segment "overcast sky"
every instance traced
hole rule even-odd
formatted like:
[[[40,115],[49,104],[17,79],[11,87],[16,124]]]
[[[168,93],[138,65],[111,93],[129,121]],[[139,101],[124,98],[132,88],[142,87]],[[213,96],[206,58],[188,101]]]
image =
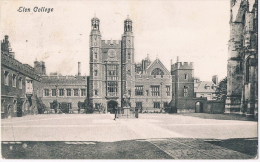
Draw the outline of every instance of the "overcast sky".
[[[195,67],[194,72],[196,77],[198,77],[202,80],[211,80],[212,75],[218,75],[220,79],[226,76],[227,58],[228,52],[230,2],[227,0],[185,0],[119,1],[74,1],[56,0],[54,1],[1,1],[0,18],[1,39],[6,35],[10,35],[10,42],[17,59],[23,63],[33,65],[34,60],[45,61],[47,68],[47,73],[54,72],[59,72],[64,75],[75,75],[77,72],[77,61],[82,62],[82,74],[89,75],[89,38],[91,23],[91,19],[95,14],[101,20],[100,27],[102,35],[102,39],[109,39],[120,40],[123,32],[123,22],[128,14],[133,21],[135,40],[135,61],[138,62],[148,54],[153,61],[157,57],[163,62],[166,68],[170,70],[170,60],[176,61],[177,55],[184,62],[194,62]],[[35,6],[40,7],[54,8],[53,13],[35,13],[32,11]],[[18,7],[24,7],[31,8],[31,12],[18,12]]]

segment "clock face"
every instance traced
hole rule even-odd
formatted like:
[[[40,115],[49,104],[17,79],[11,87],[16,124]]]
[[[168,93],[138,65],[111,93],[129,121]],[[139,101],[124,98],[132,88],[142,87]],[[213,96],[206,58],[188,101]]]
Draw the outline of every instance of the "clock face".
[[[113,49],[109,49],[108,52],[108,56],[112,58],[116,56],[116,51]]]

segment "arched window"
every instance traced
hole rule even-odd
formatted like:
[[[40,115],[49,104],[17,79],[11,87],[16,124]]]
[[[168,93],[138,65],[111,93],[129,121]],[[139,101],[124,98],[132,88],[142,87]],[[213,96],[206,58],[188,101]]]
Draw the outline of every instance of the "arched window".
[[[164,72],[159,68],[155,68],[151,73],[151,75],[164,75]]]

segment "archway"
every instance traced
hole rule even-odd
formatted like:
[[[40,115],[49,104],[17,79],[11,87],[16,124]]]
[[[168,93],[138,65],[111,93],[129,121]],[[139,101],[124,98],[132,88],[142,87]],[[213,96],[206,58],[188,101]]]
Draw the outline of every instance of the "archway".
[[[115,113],[115,109],[118,105],[118,103],[116,101],[112,100],[108,102],[107,105],[107,112],[114,113]]]
[[[196,101],[195,108],[195,112],[198,113],[202,113],[203,111],[203,103],[199,101],[197,103]]]

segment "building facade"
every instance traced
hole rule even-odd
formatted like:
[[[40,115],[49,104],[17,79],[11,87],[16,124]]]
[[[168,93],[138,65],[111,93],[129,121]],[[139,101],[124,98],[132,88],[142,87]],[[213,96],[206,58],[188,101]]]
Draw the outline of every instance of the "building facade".
[[[253,1],[243,0],[235,1],[237,0],[231,0],[230,30],[229,50],[227,72],[227,96],[225,109],[225,113],[236,113],[245,114],[248,116],[252,117],[256,115],[258,111],[258,46],[258,7],[257,0]]]
[[[64,76],[57,73],[51,73],[50,75],[46,75],[46,69],[45,64],[43,61],[39,62],[40,61],[35,61],[34,64],[35,68],[40,75],[41,73],[41,82],[34,88],[37,90],[37,94],[41,100],[44,104],[47,110],[47,112],[54,112],[53,106],[52,105],[55,100],[58,102],[59,106],[58,108],[61,108],[61,105],[65,105],[69,110],[68,114],[69,113],[74,113],[78,112],[79,104],[80,103],[78,102],[83,103],[87,97],[87,76],[81,76],[80,69],[80,61],[78,64],[78,75],[72,76]]]
[[[2,118],[17,116],[22,116],[28,114],[34,114],[38,113],[37,104],[36,102],[37,98],[36,92],[34,88],[35,85],[40,82],[41,78],[37,73],[34,68],[27,64],[23,64],[15,59],[14,51],[13,53],[10,45],[9,38],[6,34],[4,39],[1,43],[1,113]]]
[[[170,72],[167,69],[158,58],[154,61],[151,63],[150,58],[145,59],[140,62],[142,63],[136,64],[135,87],[135,102],[136,102],[134,106],[139,108],[141,113],[142,112],[162,112],[166,109],[170,107],[169,103],[171,102],[172,95],[172,80]]]
[[[90,65],[89,88],[89,100],[94,109],[98,109],[100,107],[104,107],[106,112],[112,112],[115,106],[121,107],[123,98],[130,97],[131,106],[136,102],[134,101],[135,75],[134,52],[134,40],[132,22],[129,18],[124,21],[124,32],[122,36],[121,40],[102,40],[100,29],[100,20],[96,17],[91,20],[90,48]]]

